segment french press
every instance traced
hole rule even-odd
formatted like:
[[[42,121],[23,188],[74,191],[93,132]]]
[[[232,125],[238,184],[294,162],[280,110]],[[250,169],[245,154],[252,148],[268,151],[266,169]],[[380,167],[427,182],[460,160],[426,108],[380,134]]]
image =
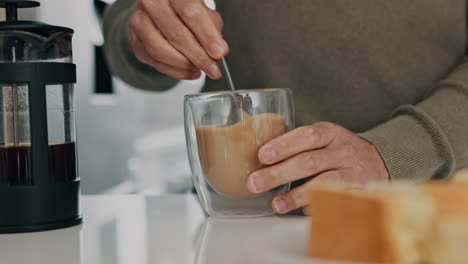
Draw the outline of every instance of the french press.
[[[73,97],[73,85],[76,81],[76,67],[73,63],[72,50],[73,29],[31,21],[18,21],[17,8],[31,8],[40,6],[39,2],[24,0],[0,0],[0,8],[5,8],[7,21],[0,23],[0,233],[11,233],[49,230],[77,225],[82,222],[79,204],[80,184],[77,170],[75,123]]]

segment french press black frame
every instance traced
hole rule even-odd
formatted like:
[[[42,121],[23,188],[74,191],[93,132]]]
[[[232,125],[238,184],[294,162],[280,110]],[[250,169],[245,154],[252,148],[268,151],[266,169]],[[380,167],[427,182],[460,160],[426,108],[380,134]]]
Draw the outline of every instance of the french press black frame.
[[[78,225],[82,223],[79,200],[80,196],[80,183],[79,178],[71,181],[59,182],[50,181],[49,162],[49,145],[46,94],[47,85],[66,84],[76,84],[76,65],[72,63],[60,62],[0,62],[0,84],[28,84],[30,141],[31,147],[31,168],[32,182],[28,185],[0,185],[0,233],[12,233],[50,230]],[[19,0],[0,0],[0,8],[6,8],[7,22],[0,22],[0,31],[15,30],[36,32],[45,31],[62,31],[73,33],[72,29],[44,24],[36,22],[22,21],[17,21],[17,8],[38,7],[39,3],[35,1]]]

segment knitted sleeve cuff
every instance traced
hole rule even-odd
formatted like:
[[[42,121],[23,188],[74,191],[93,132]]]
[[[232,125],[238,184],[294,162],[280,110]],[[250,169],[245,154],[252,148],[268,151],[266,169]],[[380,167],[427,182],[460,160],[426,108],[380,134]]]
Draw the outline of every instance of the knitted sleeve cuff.
[[[375,128],[361,134],[360,136],[374,145],[380,154],[386,166],[390,176],[393,181],[406,180],[418,182],[424,181],[430,179],[444,179],[453,173],[454,167],[454,155],[451,150],[449,141],[434,121],[420,109],[414,106],[406,105],[397,110],[395,118]]]

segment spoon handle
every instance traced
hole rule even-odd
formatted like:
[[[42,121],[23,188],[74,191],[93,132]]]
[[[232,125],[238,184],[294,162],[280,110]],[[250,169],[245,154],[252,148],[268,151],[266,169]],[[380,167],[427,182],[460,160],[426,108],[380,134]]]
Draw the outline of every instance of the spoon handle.
[[[227,65],[225,58],[223,57],[220,61],[219,63],[221,67],[220,67],[222,71],[223,75],[227,80],[229,84],[230,89],[233,91],[235,90],[235,88],[231,77],[230,72]]]

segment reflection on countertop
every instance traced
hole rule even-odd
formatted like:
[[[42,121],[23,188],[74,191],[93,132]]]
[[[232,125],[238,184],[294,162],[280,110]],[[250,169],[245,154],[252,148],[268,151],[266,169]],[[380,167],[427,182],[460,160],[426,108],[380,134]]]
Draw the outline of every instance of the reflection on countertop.
[[[197,239],[196,247],[197,245],[195,264],[216,264],[220,263],[227,264],[250,263],[310,263],[306,256],[307,234],[307,221],[302,217],[292,217],[268,217],[248,219],[223,219],[209,218],[205,220],[200,229],[201,238]]]
[[[199,223],[203,221],[204,215],[195,198],[189,195],[173,195],[156,197],[152,196],[140,196],[132,195],[110,196],[88,196],[83,199],[83,210],[85,214],[84,243],[84,259],[86,264],[162,263],[189,263],[194,254],[190,237],[196,230]]]
[[[0,263],[17,264],[46,263],[54,264],[58,263],[69,264],[83,264],[82,253],[82,226],[75,227],[45,232],[13,234],[4,234],[0,235]]]
[[[149,196],[127,195],[102,195],[100,196],[83,196],[82,203],[84,218],[84,226],[39,233],[0,235],[0,249],[1,263],[16,264],[44,263],[53,264],[213,264],[249,263],[262,264],[288,263],[292,264],[313,263],[306,256],[307,239],[309,230],[307,218],[295,216],[277,217],[279,216],[245,219],[223,219],[207,218],[194,195]]]

